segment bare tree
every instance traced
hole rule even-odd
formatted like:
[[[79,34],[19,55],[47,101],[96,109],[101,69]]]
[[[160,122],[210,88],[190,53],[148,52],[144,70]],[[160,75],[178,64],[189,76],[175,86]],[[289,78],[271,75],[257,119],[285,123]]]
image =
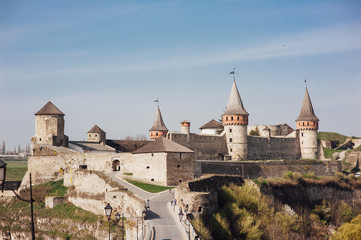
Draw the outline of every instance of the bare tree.
[[[5,141],[4,139],[2,142],[2,153],[5,154],[6,150],[6,146]]]

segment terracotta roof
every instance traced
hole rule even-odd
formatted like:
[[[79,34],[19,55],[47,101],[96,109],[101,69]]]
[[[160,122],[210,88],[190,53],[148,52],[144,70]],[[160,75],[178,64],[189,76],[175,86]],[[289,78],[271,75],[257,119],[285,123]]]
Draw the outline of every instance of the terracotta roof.
[[[223,114],[224,115],[249,115],[247,111],[245,110],[236,84],[235,81],[233,83],[231,92],[228,103],[227,108]]]
[[[144,153],[148,153],[167,152],[188,153],[192,153],[193,151],[185,147],[166,138],[162,137],[160,137],[151,143],[133,152],[135,154]]]
[[[39,111],[34,114],[36,115],[66,115],[58,109],[50,100],[47,104],[42,107]]]
[[[105,132],[100,128],[96,125],[93,125],[95,126],[86,133],[95,133],[104,134]]]
[[[201,127],[199,128],[202,129],[223,129],[223,125],[222,125],[218,122],[216,120],[212,119],[212,120],[208,122]]]
[[[156,116],[152,126],[150,130],[148,131],[168,131],[168,130],[165,125],[161,114],[159,106],[157,108]]]
[[[312,104],[307,88],[306,89],[306,90],[304,98],[302,105],[301,111],[299,115],[296,120],[297,121],[319,121],[314,112]]]

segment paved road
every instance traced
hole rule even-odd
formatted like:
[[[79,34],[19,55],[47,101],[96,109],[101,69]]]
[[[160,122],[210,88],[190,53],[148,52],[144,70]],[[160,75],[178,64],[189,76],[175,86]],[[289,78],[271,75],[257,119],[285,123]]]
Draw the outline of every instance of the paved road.
[[[159,193],[150,193],[143,190],[117,177],[118,172],[113,172],[111,173],[107,173],[113,180],[117,181],[130,191],[139,197],[145,200],[150,199],[150,209],[147,213],[147,218],[150,226],[155,228],[155,240],[183,240],[187,239],[186,233],[182,228],[178,221],[177,210],[170,206],[170,201],[173,197],[173,194],[168,191],[169,190]]]

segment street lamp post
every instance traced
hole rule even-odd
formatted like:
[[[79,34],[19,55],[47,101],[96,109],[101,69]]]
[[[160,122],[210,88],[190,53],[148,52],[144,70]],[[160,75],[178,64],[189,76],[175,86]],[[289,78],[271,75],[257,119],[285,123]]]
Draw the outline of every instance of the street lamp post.
[[[120,220],[120,215],[118,211],[115,215],[116,219],[116,221],[115,221],[112,219],[111,218],[112,211],[113,209],[109,203],[105,206],[104,211],[105,209],[105,215],[106,215],[108,219],[109,229],[108,227],[109,231],[109,240],[111,239],[110,228],[110,221],[111,221],[117,226],[118,226],[117,224]],[[122,230],[122,236],[123,234],[122,238],[123,240],[124,233]]]
[[[35,240],[35,230],[33,216],[33,203],[34,201],[32,197],[32,188],[31,173],[29,173],[30,192],[30,200],[27,200],[22,198],[12,189],[16,197],[22,201],[26,202],[30,202],[31,209],[31,230],[32,240]],[[1,160],[0,161],[0,180],[1,190],[3,193],[5,183],[6,171],[6,165],[8,165]]]
[[[112,211],[113,210],[110,204],[108,203],[104,209],[105,209],[105,213],[108,219],[109,231],[109,240],[110,240],[110,219]]]
[[[3,193],[5,183],[6,171],[6,166],[7,164],[1,160],[0,161],[0,180],[1,190]]]

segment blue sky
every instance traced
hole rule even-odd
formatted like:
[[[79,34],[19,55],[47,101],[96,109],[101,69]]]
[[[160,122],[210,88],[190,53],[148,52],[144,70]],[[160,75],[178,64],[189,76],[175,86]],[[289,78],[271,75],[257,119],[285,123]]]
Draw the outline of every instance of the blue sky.
[[[191,121],[191,132],[199,132],[198,128],[213,118],[218,119],[225,109],[232,84],[232,76],[227,73],[236,68],[236,80],[245,108],[250,114],[250,124],[273,124],[286,123],[293,127],[300,110],[305,91],[304,78],[308,78],[308,87],[316,114],[320,119],[320,131],[332,131],[347,135],[361,136],[361,93],[361,2],[357,0],[321,1],[257,1],[253,0],[161,1],[18,1],[2,0],[0,6],[0,140],[5,140],[9,150],[20,144],[24,147],[35,133],[34,113],[50,100],[65,114],[66,133],[71,140],[84,140],[88,130],[96,124],[106,131],[108,138],[119,139],[129,136],[147,135],[155,116],[156,106],[153,100],[159,97],[164,121],[170,131],[180,131],[179,122],[184,119]]]

